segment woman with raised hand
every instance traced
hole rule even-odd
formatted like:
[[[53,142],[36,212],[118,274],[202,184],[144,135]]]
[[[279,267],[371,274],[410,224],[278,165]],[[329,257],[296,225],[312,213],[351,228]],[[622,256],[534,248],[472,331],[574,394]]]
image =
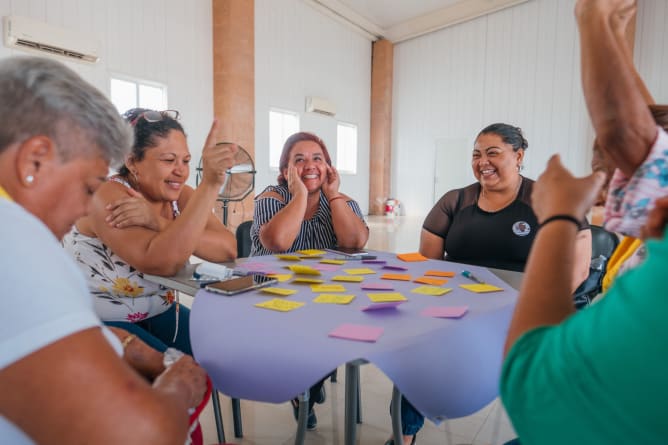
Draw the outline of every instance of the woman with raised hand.
[[[194,255],[212,262],[230,261],[236,257],[236,238],[223,225],[212,211],[237,147],[233,145],[215,145],[215,137],[218,125],[214,120],[202,153],[203,177],[198,189],[193,189],[186,184],[190,171],[191,156],[184,131],[177,119],[178,113],[170,110],[161,112],[144,109],[131,109],[123,115],[134,130],[133,149],[121,169],[95,192],[88,215],[78,220],[74,228],[65,238],[63,244],[78,262],[88,279],[88,285],[95,298],[96,309],[101,319],[110,325],[125,329],[136,334],[153,347],[163,352],[169,345],[190,354],[189,325],[189,310],[175,303],[175,292],[143,279],[143,273],[168,276],[173,275]]]

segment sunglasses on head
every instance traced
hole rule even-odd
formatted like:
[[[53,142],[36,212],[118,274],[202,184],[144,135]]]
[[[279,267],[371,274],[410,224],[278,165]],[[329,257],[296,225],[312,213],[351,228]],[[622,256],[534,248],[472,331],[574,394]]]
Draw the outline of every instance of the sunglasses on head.
[[[170,110],[161,111],[149,110],[143,112],[130,122],[130,126],[135,126],[140,119],[143,119],[147,122],[151,123],[158,122],[166,118],[178,120],[181,114],[176,110]]]

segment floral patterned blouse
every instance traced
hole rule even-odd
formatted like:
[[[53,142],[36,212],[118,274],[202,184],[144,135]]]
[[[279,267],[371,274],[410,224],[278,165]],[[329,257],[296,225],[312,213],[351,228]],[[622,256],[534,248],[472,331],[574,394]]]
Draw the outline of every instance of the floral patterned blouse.
[[[137,322],[161,314],[171,307],[176,298],[176,291],[148,281],[143,278],[143,274],[135,269],[114,253],[98,238],[86,236],[73,227],[71,231],[64,237],[62,242],[64,247],[72,256],[83,271],[92,294],[95,298],[95,311],[103,321],[116,321]],[[125,181],[121,181],[119,177],[110,178],[129,187]],[[173,202],[174,214],[178,216],[178,209]]]

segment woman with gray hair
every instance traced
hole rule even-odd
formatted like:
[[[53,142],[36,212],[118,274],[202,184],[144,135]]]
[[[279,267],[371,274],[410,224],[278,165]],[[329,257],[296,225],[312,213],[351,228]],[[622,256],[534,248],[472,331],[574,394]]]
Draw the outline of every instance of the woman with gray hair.
[[[110,163],[119,163],[130,145],[130,132],[111,104],[102,94],[60,63],[43,58],[23,57],[3,59],[0,63],[0,204],[1,234],[0,278],[3,284],[4,309],[0,314],[0,436],[3,443],[184,444],[188,430],[188,409],[199,404],[206,390],[206,373],[187,355],[166,368],[161,354],[149,348],[133,336],[119,330],[114,335],[102,326],[93,309],[93,302],[80,271],[58,242],[77,218],[85,214],[93,193],[104,182]]]

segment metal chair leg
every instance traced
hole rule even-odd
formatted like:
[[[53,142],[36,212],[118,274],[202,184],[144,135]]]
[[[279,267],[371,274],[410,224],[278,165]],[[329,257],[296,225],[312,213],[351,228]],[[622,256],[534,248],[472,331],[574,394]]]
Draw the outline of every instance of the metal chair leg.
[[[335,369],[330,375],[330,380],[332,383],[336,383],[337,381],[337,369]]]
[[[242,438],[243,436],[242,422],[240,404],[240,400],[235,398],[231,399],[232,406],[234,426],[234,434],[236,438]]]
[[[356,400],[357,406],[357,418],[356,420],[358,424],[362,424],[362,416],[361,395],[361,389],[360,374],[358,371],[357,376],[357,402]]]
[[[212,400],[218,440],[220,444],[221,443],[226,443],[223,424],[221,413],[221,409],[218,391],[214,389],[212,395]]]
[[[395,444],[401,444],[403,440],[402,430],[401,413],[401,400],[402,396],[396,385],[393,388],[391,404],[391,412],[393,435]]]

